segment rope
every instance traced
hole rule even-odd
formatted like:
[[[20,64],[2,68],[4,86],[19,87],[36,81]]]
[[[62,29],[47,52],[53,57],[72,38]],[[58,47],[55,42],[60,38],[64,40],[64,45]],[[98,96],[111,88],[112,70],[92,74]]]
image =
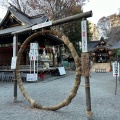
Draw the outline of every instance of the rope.
[[[66,36],[57,31],[48,30],[44,30],[40,32],[37,32],[27,38],[21,46],[18,52],[17,58],[16,69],[16,73],[19,89],[20,87],[21,92],[28,102],[34,107],[41,109],[48,110],[52,110],[54,111],[66,106],[70,104],[72,100],[75,96],[77,93],[77,91],[79,87],[81,81],[80,77],[81,79],[80,66],[80,61],[79,61],[80,59],[74,47],[73,46],[73,45],[68,39]],[[34,38],[39,36],[39,35],[43,34],[45,35],[48,34],[52,34],[58,36],[64,43],[69,49],[71,52],[72,56],[74,59],[76,66],[76,73],[75,82],[73,87],[70,93],[66,99],[65,99],[60,103],[55,106],[42,106],[42,105],[38,103],[29,96],[26,91],[23,85],[20,75],[19,66],[21,59],[22,54],[25,49],[25,46]]]
[[[88,84],[84,84],[86,85],[79,85],[85,87],[90,87],[90,85]]]

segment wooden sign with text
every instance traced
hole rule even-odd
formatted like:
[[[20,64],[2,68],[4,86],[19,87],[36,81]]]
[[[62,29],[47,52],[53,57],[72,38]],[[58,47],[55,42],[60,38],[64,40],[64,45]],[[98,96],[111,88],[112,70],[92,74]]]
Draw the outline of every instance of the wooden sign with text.
[[[82,75],[85,76],[89,76],[89,53],[83,53],[82,52],[81,57],[82,71]]]

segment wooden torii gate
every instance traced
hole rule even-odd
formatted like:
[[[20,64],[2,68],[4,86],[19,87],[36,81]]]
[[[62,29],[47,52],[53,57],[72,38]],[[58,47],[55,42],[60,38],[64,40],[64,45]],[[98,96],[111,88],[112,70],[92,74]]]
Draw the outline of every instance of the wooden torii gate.
[[[88,116],[92,116],[91,105],[90,89],[89,78],[89,60],[89,56],[87,52],[82,53],[82,61],[86,59],[86,62],[82,62],[82,68],[80,64],[80,59],[72,44],[66,36],[61,34],[61,33],[57,31],[45,30],[41,31],[43,32],[39,32],[35,33],[27,38],[21,46],[20,50],[17,53],[17,34],[21,33],[22,32],[34,29],[39,29],[48,26],[53,26],[62,24],[73,21],[81,19],[85,19],[89,17],[92,17],[92,11],[89,11],[87,12],[75,15],[58,20],[54,21],[49,21],[47,25],[45,24],[38,25],[34,25],[29,28],[23,29],[19,31],[13,32],[11,33],[14,34],[13,41],[13,57],[17,56],[17,59],[16,68],[14,71],[14,101],[17,100],[17,82],[18,80],[18,84],[23,95],[28,101],[33,106],[41,109],[50,110],[57,110],[69,104],[73,98],[74,98],[76,94],[80,83],[80,78],[82,74],[85,78],[85,82],[86,100],[86,113]],[[27,94],[23,86],[20,76],[19,67],[19,63],[21,59],[21,55],[24,49],[26,44],[35,37],[38,36],[43,33],[46,34],[50,33],[54,35],[57,35],[65,44],[70,50],[71,52],[73,57],[76,64],[76,76],[75,80],[76,80],[74,87],[71,92],[69,96],[62,102],[59,104],[55,106],[50,107],[46,107],[39,104],[27,95]],[[38,27],[41,26],[43,27]]]

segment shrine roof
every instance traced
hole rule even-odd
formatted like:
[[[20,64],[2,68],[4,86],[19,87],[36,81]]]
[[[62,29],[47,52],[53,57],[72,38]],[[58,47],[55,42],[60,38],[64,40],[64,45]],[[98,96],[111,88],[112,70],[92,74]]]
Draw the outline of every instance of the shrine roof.
[[[88,51],[90,51],[94,49],[96,45],[101,41],[98,40],[96,41],[88,41],[87,46],[88,44]]]
[[[9,34],[15,31],[16,31],[27,28],[27,27],[31,27],[27,25],[25,26],[19,26],[8,28],[1,30],[0,31],[0,36],[3,35]]]
[[[114,49],[116,45],[109,45],[108,46],[107,41],[103,40],[98,40],[96,41],[88,41],[88,51],[91,52],[89,51],[94,51],[98,49],[104,48],[109,49]],[[116,44],[117,44],[117,43],[116,42]]]
[[[120,40],[115,42],[113,43],[115,44],[110,44],[111,49],[120,49]]]
[[[17,31],[15,30],[20,30],[31,27],[33,25],[42,23],[48,21],[48,17],[44,14],[42,14],[34,16],[29,16],[24,13],[15,7],[11,5],[8,7],[8,10],[4,18],[3,19],[0,24],[0,36],[2,36],[6,34],[12,34],[10,33]]]

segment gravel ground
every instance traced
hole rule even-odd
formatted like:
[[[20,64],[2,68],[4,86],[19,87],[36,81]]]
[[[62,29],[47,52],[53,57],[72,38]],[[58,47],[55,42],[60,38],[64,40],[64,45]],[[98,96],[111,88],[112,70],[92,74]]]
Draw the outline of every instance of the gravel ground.
[[[13,83],[5,82],[0,82],[0,120],[88,120],[87,116],[86,115],[86,102],[85,95],[84,78],[82,77],[80,86],[77,94],[70,104],[67,106],[60,109],[56,111],[49,111],[33,108],[31,106],[22,95],[19,89],[18,87],[18,93],[17,102],[13,102]],[[112,76],[112,72],[108,73],[91,73],[90,81],[91,89],[91,103],[93,115],[92,120],[120,120],[120,89],[119,80],[118,83],[117,93],[115,96],[115,77]],[[50,106],[56,105],[57,104],[64,100],[68,95],[73,87],[74,83],[75,73],[74,71],[68,71],[66,76],[59,76],[55,77],[55,76],[46,77],[44,81],[40,81],[36,83],[24,83],[24,86],[29,96],[38,102],[43,105]]]

